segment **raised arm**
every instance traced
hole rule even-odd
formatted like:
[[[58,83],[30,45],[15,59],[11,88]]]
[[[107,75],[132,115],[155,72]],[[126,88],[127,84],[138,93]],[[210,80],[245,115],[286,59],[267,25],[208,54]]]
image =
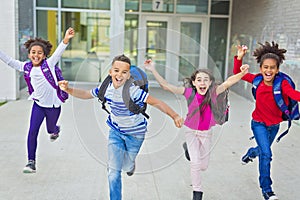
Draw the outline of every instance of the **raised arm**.
[[[75,97],[82,99],[89,99],[93,98],[92,94],[91,94],[90,90],[85,90],[77,88],[70,88],[69,85],[68,81],[64,80],[58,82],[60,89]]]
[[[227,78],[222,84],[217,87],[216,91],[217,95],[225,91],[225,90],[233,85],[239,81],[244,75],[248,73],[249,65],[245,64],[244,66],[243,64],[240,68],[241,71],[238,73]]]
[[[48,60],[48,65],[53,68],[60,59],[63,53],[67,47],[70,40],[72,38],[75,36],[75,32],[73,28],[72,29],[71,27],[66,30],[64,38],[62,41],[55,50],[54,52]]]
[[[23,66],[25,63],[18,60],[16,60],[6,54],[0,50],[0,60],[1,60],[6,64],[12,68],[17,70],[19,71],[23,71]]]
[[[163,89],[171,92],[177,94],[183,94],[185,89],[183,86],[179,87],[173,85],[169,83],[156,71],[154,62],[150,59],[148,60],[146,60],[144,64],[145,69],[151,72],[154,76],[157,81]]]
[[[184,121],[182,117],[181,117],[171,108],[165,103],[162,101],[149,95],[146,101],[146,103],[151,105],[157,108],[161,111],[165,113],[172,118],[174,122],[176,127],[180,128],[182,126],[183,122]]]

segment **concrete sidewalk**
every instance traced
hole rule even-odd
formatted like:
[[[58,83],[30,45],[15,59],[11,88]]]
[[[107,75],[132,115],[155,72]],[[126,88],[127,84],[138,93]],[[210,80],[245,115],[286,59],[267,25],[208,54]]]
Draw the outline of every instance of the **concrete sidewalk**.
[[[62,114],[59,121],[62,128],[61,134],[58,140],[51,143],[43,122],[38,140],[37,165],[37,174],[23,174],[22,170],[27,161],[26,141],[32,102],[23,98],[17,101],[11,101],[0,107],[1,126],[0,133],[0,148],[1,152],[0,161],[1,165],[0,200],[109,200],[106,166],[107,154],[107,127],[105,123],[107,114],[101,110],[100,104],[96,99],[90,100],[80,100],[71,97],[62,107]],[[129,177],[123,173],[123,200],[187,200],[192,199],[192,188],[190,184],[190,173],[189,162],[185,160],[181,145],[184,140],[184,135],[181,130],[175,127],[172,120],[153,107],[149,106],[147,111],[150,115],[149,126],[149,132],[137,160],[136,175]],[[250,145],[255,145],[255,141],[247,139],[251,136],[250,124],[251,112],[254,106],[252,102],[248,101],[232,92],[230,92],[231,109],[229,122],[222,127],[215,128],[210,164],[207,171],[203,172],[204,200],[253,200],[262,199],[258,181],[257,160],[245,166],[240,164],[240,159]],[[272,168],[273,188],[280,200],[294,200],[300,198],[300,162],[297,155],[300,155],[300,127],[294,124],[291,129],[289,135],[283,138],[279,144],[273,143],[273,155]],[[151,88],[150,93],[166,102],[184,116],[186,112],[186,104],[182,97],[178,97],[159,89]],[[285,130],[287,124],[283,123],[281,131]]]

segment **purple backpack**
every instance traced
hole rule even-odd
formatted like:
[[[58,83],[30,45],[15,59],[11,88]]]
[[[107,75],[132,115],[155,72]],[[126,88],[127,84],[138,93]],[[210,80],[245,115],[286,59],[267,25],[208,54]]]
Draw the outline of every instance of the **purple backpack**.
[[[60,89],[55,83],[55,81],[50,69],[48,65],[46,60],[44,60],[40,66],[43,73],[45,77],[50,84],[55,90],[56,88],[58,98],[64,103],[68,98],[68,93],[65,92]],[[27,84],[29,95],[30,93],[31,95],[34,90],[31,84],[30,79],[30,74],[32,67],[33,67],[32,62],[27,62],[24,66],[24,78]],[[55,68],[55,72],[57,80],[58,81],[64,80],[62,73],[59,67],[56,64]]]

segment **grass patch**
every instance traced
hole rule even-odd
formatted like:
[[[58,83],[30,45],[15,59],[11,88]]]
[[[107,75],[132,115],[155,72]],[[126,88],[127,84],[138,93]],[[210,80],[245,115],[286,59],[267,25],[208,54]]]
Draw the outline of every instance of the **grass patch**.
[[[8,102],[6,101],[2,102],[0,102],[0,106],[4,105],[4,104]]]

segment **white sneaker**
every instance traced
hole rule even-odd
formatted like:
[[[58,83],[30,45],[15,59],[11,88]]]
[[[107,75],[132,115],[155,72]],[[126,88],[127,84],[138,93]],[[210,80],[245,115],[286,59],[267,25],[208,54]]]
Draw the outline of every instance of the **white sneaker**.
[[[24,173],[35,173],[36,172],[35,161],[33,160],[29,160],[27,165],[24,167],[23,172]]]

